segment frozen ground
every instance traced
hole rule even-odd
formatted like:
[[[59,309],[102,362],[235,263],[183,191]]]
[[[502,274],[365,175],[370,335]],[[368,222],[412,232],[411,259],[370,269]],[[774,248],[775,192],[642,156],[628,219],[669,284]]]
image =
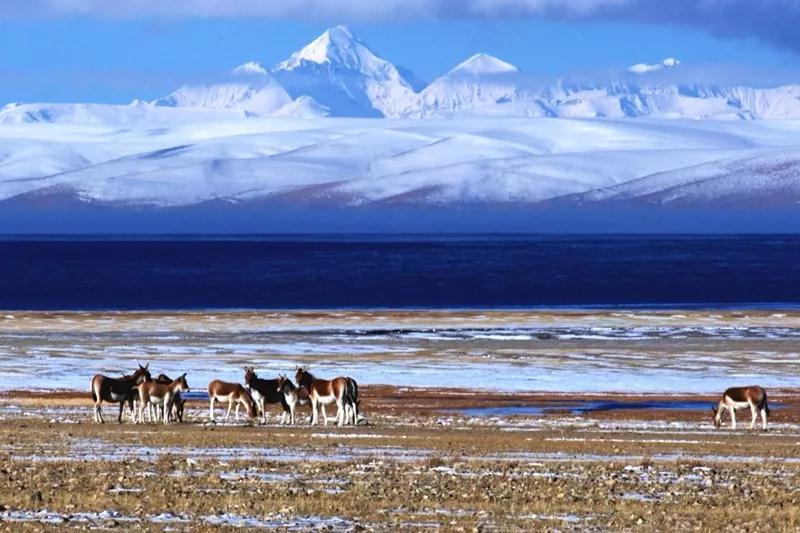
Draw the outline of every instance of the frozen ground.
[[[548,530],[726,530],[726,524],[756,530],[791,529],[798,519],[795,502],[800,466],[795,453],[800,432],[797,401],[785,392],[772,397],[785,405],[774,413],[768,432],[714,428],[707,416],[693,412],[641,411],[501,417],[473,417],[420,408],[446,404],[453,391],[433,391],[433,396],[408,397],[395,389],[383,397],[377,387],[364,394],[370,424],[354,427],[279,426],[274,415],[267,425],[238,422],[209,424],[203,404],[190,404],[184,424],[97,424],[90,421],[88,401],[82,394],[1,395],[0,410],[0,522],[13,529],[70,528],[164,528],[193,531],[220,528],[257,528],[269,530],[398,531],[470,530],[489,531]],[[472,392],[472,405],[478,405],[487,397]]]
[[[800,335],[800,315],[796,312],[593,312],[460,312],[204,313],[15,313],[0,319],[0,389],[62,389],[87,390],[92,374],[101,373],[116,375],[147,362],[153,370],[171,375],[187,372],[190,386],[201,391],[212,378],[242,381],[244,366],[255,366],[261,376],[272,377],[281,373],[292,374],[297,364],[308,364],[318,376],[349,375],[362,384],[391,384],[401,386],[452,387],[503,391],[716,393],[734,384],[758,383],[767,388],[800,386],[797,340]]]

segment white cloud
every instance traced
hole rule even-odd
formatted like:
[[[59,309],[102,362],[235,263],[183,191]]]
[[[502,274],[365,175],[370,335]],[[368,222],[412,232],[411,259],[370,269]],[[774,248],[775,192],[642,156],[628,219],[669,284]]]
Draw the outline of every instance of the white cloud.
[[[628,68],[629,73],[641,74],[658,71],[667,68],[672,68],[680,65],[680,61],[678,59],[670,57],[663,60],[659,63],[653,64],[638,63],[633,65]]]

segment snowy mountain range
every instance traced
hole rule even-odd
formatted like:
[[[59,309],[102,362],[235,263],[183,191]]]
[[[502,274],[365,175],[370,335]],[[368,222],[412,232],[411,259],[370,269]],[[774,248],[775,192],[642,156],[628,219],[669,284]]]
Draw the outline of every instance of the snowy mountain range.
[[[483,53],[474,55],[422,88],[411,75],[372,52],[344,26],[332,28],[271,69],[254,60],[238,65],[217,84],[183,87],[159,99],[122,105],[94,104],[10,104],[0,109],[0,207],[36,208],[44,204],[168,208],[210,205],[288,205],[337,207],[503,205],[580,207],[618,205],[729,207],[797,206],[800,201],[800,85],[771,88],[637,84],[637,76],[680,67],[678,59],[630,66],[625,82],[602,84],[560,83],[535,89],[514,65]]]
[[[232,70],[236,74],[251,76],[250,83],[200,88],[182,88],[166,98],[156,100],[155,104],[220,109],[238,109],[262,115],[274,113],[287,103],[287,94],[293,99],[304,96],[316,102],[317,115],[400,118],[422,118],[465,115],[473,116],[622,117],[636,117],[753,119],[800,118],[800,85],[766,89],[737,86],[710,86],[654,85],[632,81],[602,85],[565,83],[533,88],[515,65],[486,54],[477,53],[417,92],[394,65],[376,55],[344,26],[337,26],[326,31],[316,39],[270,70],[253,60]],[[628,73],[641,74],[680,67],[680,60],[668,58],[656,64],[636,64],[628,68]]]
[[[298,113],[303,117],[320,116],[419,118],[458,116],[559,117],[637,117],[747,119],[800,118],[800,85],[766,89],[737,86],[711,86],[653,85],[633,81],[605,84],[559,83],[544,87],[533,87],[515,65],[479,52],[417,92],[404,77],[399,68],[378,56],[344,26],[337,26],[326,31],[311,43],[270,69],[253,60],[233,69],[234,74],[249,79],[234,83],[181,89],[166,97],[156,100],[153,104],[210,109],[231,109],[259,115],[279,114],[286,116],[293,112],[281,109],[291,99],[306,98]],[[636,64],[627,69],[633,75],[680,67],[680,60],[668,58],[656,64]]]
[[[656,84],[647,81],[651,72],[682,68],[679,59],[669,58],[654,64],[640,63],[629,67],[619,81],[604,83],[560,82],[539,87],[531,83],[528,76],[511,64],[486,54],[477,53],[423,88],[409,71],[378,56],[344,26],[335,26],[273,67],[267,68],[257,61],[249,61],[234,68],[218,83],[202,86],[186,86],[151,102],[150,114],[159,115],[167,107],[229,112],[239,116],[356,117],[423,118],[467,116],[606,118],[640,117],[711,119],[777,119],[800,118],[800,84],[769,88],[759,88],[736,85]],[[0,122],[51,121],[75,115],[55,104],[4,108],[0,113]],[[84,107],[83,114],[88,116],[90,109]]]
[[[165,208],[205,204],[355,208],[366,206],[423,206],[440,207],[469,205],[584,206],[590,205],[702,206],[797,206],[800,201],[800,121],[717,121],[637,119],[468,118],[416,120],[325,118],[299,120],[294,118],[232,119],[227,115],[184,114],[182,108],[166,108],[179,114],[172,124],[129,127],[40,123],[0,125],[0,207],[85,204],[100,207],[129,206]]]

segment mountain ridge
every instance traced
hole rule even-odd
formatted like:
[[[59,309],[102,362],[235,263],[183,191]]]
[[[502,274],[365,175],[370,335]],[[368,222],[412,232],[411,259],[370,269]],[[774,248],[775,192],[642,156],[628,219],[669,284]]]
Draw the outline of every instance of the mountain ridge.
[[[680,68],[681,61],[671,56],[653,64],[639,63],[628,67],[626,72],[635,78],[605,84],[559,82],[542,87],[531,86],[524,74],[513,64],[485,53],[476,53],[423,87],[416,80],[408,81],[401,71],[409,73],[377,55],[345,26],[334,26],[269,70],[255,60],[235,67],[234,73],[259,78],[264,77],[285,90],[293,100],[303,96],[313,99],[332,116],[402,118],[422,118],[456,116],[551,117],[604,118],[643,117],[742,120],[800,118],[800,85],[787,85],[771,88],[757,88],[740,85],[687,84],[658,84],[646,81],[646,75],[660,70]],[[242,102],[240,106],[256,114],[269,115],[268,111],[258,112],[265,107]],[[226,108],[209,95],[207,107]],[[197,97],[190,107],[202,107],[203,98]],[[211,85],[207,91],[220,91],[220,87]],[[192,92],[188,87],[175,92]],[[156,99],[156,104],[170,100]]]
[[[654,64],[638,63],[627,68],[619,80],[605,83],[560,81],[538,86],[513,64],[485,53],[476,53],[424,86],[407,68],[398,67],[376,54],[344,25],[329,29],[270,69],[253,59],[232,68],[226,80],[202,85],[184,86],[149,103],[155,106],[199,110],[234,111],[245,117],[268,116],[305,118],[325,116],[400,119],[405,118],[484,117],[640,118],[644,117],[737,120],[800,118],[800,83],[760,89],[743,85],[655,83],[650,76],[655,71],[682,69],[680,60],[670,57]],[[0,122],[51,122],[83,119],[94,124],[112,113],[100,104],[25,104],[29,107],[6,107],[0,110]],[[115,114],[122,116],[129,112],[120,105]],[[92,109],[99,113],[98,117],[91,116]],[[75,105],[71,112],[65,105]]]

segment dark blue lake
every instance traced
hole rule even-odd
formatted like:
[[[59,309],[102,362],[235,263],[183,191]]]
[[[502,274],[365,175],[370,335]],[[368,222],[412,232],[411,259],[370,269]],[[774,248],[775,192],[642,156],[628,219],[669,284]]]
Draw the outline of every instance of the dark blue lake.
[[[0,309],[10,309],[393,308],[592,307],[697,307],[800,306],[800,236],[489,236],[359,236],[136,238],[53,238],[7,237],[0,242]]]

